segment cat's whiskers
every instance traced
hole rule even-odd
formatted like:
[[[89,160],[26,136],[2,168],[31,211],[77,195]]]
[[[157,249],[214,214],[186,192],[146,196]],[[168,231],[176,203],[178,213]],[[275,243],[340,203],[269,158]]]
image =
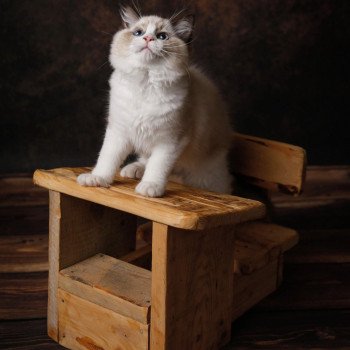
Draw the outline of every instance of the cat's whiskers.
[[[105,61],[104,63],[97,68],[97,70],[99,70],[109,62],[110,61]]]
[[[170,55],[171,54],[176,56],[180,56],[185,57],[188,55],[181,53],[169,50],[168,49],[172,47],[166,47],[168,48],[163,48],[160,50]]]
[[[186,62],[181,61],[180,63],[181,63],[186,71],[189,79],[190,82],[191,80],[191,75],[189,69],[188,64],[184,63]],[[176,53],[167,51],[163,49],[160,51],[163,52],[169,55],[169,54],[174,55],[176,55]],[[168,64],[169,62],[164,54],[163,56],[162,54],[162,57]],[[184,56],[183,54],[182,56]]]
[[[174,45],[171,45],[171,47],[175,47],[174,48],[187,46],[192,43],[197,39],[195,38],[193,38],[193,39],[186,43]]]
[[[137,13],[137,16],[138,14],[139,18],[142,18],[143,17],[141,12],[140,7],[138,0],[136,0],[136,4],[134,0],[132,0],[132,3],[133,7]]]
[[[187,10],[187,8],[184,8],[176,12],[176,9],[175,12],[173,14],[169,19],[170,22],[175,19],[181,14]]]
[[[101,33],[106,34],[112,36],[113,36],[113,34],[105,31],[98,31]]]

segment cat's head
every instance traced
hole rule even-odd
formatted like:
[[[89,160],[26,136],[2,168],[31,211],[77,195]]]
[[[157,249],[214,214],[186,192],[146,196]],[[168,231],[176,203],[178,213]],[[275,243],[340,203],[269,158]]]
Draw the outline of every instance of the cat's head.
[[[171,19],[167,19],[156,16],[141,16],[129,7],[121,8],[121,15],[125,28],[117,32],[114,37],[111,48],[110,61],[114,68],[120,68],[124,67],[135,68],[154,67],[158,65],[177,65],[188,62],[188,44],[191,38],[193,29],[193,16],[187,16],[175,22]]]

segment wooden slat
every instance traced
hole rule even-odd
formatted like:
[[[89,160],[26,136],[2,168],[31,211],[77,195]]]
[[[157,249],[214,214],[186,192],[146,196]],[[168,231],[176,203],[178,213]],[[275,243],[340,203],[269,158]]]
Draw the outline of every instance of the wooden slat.
[[[49,215],[48,206],[34,206],[26,207],[24,206],[14,207],[6,207],[0,208],[0,235],[18,235],[47,234],[48,230],[48,219]]]
[[[101,254],[92,257],[70,267],[60,271],[59,282],[59,288],[77,296],[113,311],[123,316],[131,318],[141,323],[148,324],[150,320],[151,290],[151,272],[123,261]]]
[[[237,225],[235,233],[234,262],[234,270],[236,273],[249,274],[256,270],[261,268],[278,258],[280,254],[288,250],[297,244],[298,240],[298,235],[296,231],[292,229],[278,225],[260,221],[255,221]],[[128,256],[121,258],[125,261],[136,263],[136,259],[141,263],[148,263],[151,251],[152,235],[152,227],[150,222],[142,225],[138,226],[137,232],[140,240],[146,241],[149,245],[141,249],[131,253]]]
[[[298,235],[295,230],[274,224],[260,221],[256,221],[254,222],[249,222],[237,225],[236,230],[235,259],[235,271],[244,274],[249,274],[256,270],[260,269],[276,259],[278,259],[281,254],[296,245],[298,241]]]
[[[45,318],[47,313],[47,272],[28,272],[24,273],[0,273],[0,319],[6,319],[11,320],[18,319]],[[0,342],[0,349],[1,347],[1,340]]]
[[[122,257],[120,257],[121,260],[132,264],[141,267],[151,270],[152,251],[152,247],[150,243],[140,248]]]
[[[273,310],[295,310],[318,309],[350,309],[350,263],[336,264],[338,263],[330,264],[326,263],[318,264],[308,263],[306,264],[284,264],[284,272],[283,281],[281,285],[275,293],[261,302],[256,307],[260,309]]]
[[[31,272],[48,271],[48,240],[46,235],[24,235],[20,236],[18,235],[12,236],[8,235],[0,236],[0,273],[17,272]]]
[[[286,254],[285,258],[285,262],[294,264],[317,263],[350,263],[350,229],[321,229],[317,230],[300,230],[300,242],[296,247]]]
[[[154,223],[153,232],[152,273],[151,345],[151,350],[165,349],[169,350],[188,349],[216,349],[228,342],[230,338],[233,285],[233,249],[234,239],[233,230],[226,227],[221,227],[210,230],[196,231],[186,231]]]
[[[230,343],[223,350],[243,350],[260,349],[279,350],[283,349],[298,350],[312,349],[333,350],[337,349],[345,350],[350,349],[350,310],[306,310],[295,312],[250,312],[245,315],[234,323],[232,339]]]
[[[149,330],[149,326],[138,322],[134,320],[121,315],[59,289],[59,343],[64,346],[71,349],[82,350],[90,349],[97,350],[101,349],[106,350],[125,349],[132,350],[148,350]]]
[[[143,217],[154,221],[185,229],[200,229],[248,221],[264,217],[265,213],[265,206],[259,202],[234,196],[217,194],[200,190],[197,190],[174,183],[169,183],[165,197],[161,198],[146,198],[135,194],[134,189],[137,182],[133,180],[116,177],[114,184],[110,188],[82,187],[76,181],[77,175],[92,170],[87,168],[64,168],[52,170],[37,170],[34,175],[34,182],[41,186],[70,195]]]
[[[65,195],[54,191],[50,191],[50,226],[49,249],[49,281],[48,304],[48,329],[49,335],[57,341],[58,336],[57,292],[58,286],[59,271],[96,254],[101,252],[116,257],[123,255],[135,248],[136,218],[128,214],[76,198]]]
[[[23,206],[21,207],[39,206],[48,205],[48,196],[47,192],[41,188],[34,186],[31,176],[28,174],[21,175],[9,175],[5,176],[5,175],[0,176],[0,208],[5,207],[16,207]]]
[[[278,283],[279,263],[280,263],[279,259],[275,259],[260,269],[253,272],[248,275],[234,274],[233,304],[232,307],[232,321],[236,320],[240,316],[250,309],[264,298],[276,290]]]
[[[13,321],[0,321],[0,335],[1,343],[0,348],[8,350],[64,350],[63,347],[48,337],[46,329],[46,318],[40,319],[23,320]]]
[[[275,190],[295,194],[301,193],[305,176],[306,155],[305,150],[300,147],[295,146],[284,143],[251,136],[237,133],[233,133],[232,168],[233,172],[239,175],[244,176],[245,180],[255,185],[271,190]]]

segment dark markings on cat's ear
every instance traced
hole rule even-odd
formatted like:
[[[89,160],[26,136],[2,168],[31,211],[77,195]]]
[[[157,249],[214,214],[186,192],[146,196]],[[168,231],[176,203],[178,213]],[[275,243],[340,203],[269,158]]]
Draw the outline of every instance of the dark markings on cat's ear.
[[[126,28],[130,27],[137,22],[140,18],[136,11],[132,8],[129,6],[124,7],[122,6],[120,10],[120,14],[124,24],[125,28]]]
[[[186,43],[187,43],[191,42],[194,25],[194,21],[195,19],[194,15],[188,15],[179,20],[173,25],[176,35]]]

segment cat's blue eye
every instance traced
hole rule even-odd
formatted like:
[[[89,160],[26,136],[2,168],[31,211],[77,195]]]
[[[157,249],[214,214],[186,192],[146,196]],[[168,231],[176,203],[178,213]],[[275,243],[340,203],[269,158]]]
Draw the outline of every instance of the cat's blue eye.
[[[134,31],[133,34],[135,36],[141,36],[143,33],[143,31],[139,29],[139,30]]]
[[[163,32],[157,34],[157,38],[161,40],[165,40],[169,39],[169,37],[167,33]]]

